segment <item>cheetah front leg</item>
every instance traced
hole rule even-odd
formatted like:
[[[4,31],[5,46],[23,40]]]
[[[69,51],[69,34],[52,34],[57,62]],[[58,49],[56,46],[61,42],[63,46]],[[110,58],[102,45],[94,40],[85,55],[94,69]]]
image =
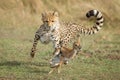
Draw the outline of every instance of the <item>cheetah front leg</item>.
[[[39,35],[35,35],[35,36],[32,48],[30,54],[31,57],[33,58],[35,54],[37,45],[38,43],[39,38],[40,39]]]

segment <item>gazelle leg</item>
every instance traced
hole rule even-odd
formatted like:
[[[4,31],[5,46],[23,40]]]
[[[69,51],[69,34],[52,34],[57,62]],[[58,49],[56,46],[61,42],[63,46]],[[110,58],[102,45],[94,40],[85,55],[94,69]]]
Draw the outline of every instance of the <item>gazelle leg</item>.
[[[47,74],[51,74],[56,68],[54,68]]]
[[[58,73],[60,73],[61,67],[62,66],[64,57],[61,56],[60,61],[58,68]]]

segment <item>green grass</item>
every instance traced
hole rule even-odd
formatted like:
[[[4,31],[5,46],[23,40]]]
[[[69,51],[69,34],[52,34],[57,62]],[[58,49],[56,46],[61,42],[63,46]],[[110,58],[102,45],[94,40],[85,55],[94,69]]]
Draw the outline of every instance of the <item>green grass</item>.
[[[66,0],[59,0],[61,1],[55,0],[25,0],[27,1],[21,0],[10,0],[6,1],[4,0],[0,0],[0,80],[120,80],[120,26],[119,28],[120,22],[120,17],[119,19],[120,14],[115,14],[120,12],[119,4],[120,6],[120,1],[118,0],[104,1],[106,0],[96,0],[98,1],[93,0],[89,1],[90,0],[70,0],[72,1]],[[61,20],[70,21],[76,22],[81,24],[92,25],[92,23],[88,23],[87,19],[85,17],[85,13],[91,9],[96,9],[101,11],[102,12],[105,19],[105,24],[102,29],[101,31],[94,35],[88,36],[90,35],[82,35],[81,38],[82,52],[75,59],[70,61],[68,65],[63,65],[60,74],[57,74],[57,72],[53,72],[52,74],[48,75],[48,72],[51,70],[49,64],[49,59],[51,59],[53,50],[53,46],[51,43],[47,45],[46,45],[39,43],[37,49],[37,51],[35,57],[31,61],[30,56],[30,52],[32,45],[33,40],[35,31],[36,31],[41,23],[41,12],[45,11],[46,10],[57,10],[60,14],[60,18]]]
[[[70,61],[68,65],[66,65],[62,66],[61,73],[59,74],[55,74],[58,72],[53,72],[52,74],[48,75],[49,70],[50,72],[49,59],[51,58],[53,50],[52,45],[51,43],[47,45],[42,45],[44,44],[39,43],[37,49],[38,49],[34,59],[30,60],[30,55],[29,55],[32,44],[33,39],[35,30],[36,28],[33,29],[33,31],[31,27],[28,31],[26,27],[21,29],[19,27],[14,29],[6,29],[4,32],[5,27],[2,27],[0,33],[1,33],[0,44],[0,79],[17,80],[119,80],[120,78],[120,44],[120,35],[119,31],[112,33],[114,31],[108,30],[110,31],[102,29],[98,34],[89,36],[88,35],[84,36],[82,36],[81,41],[82,46],[83,48],[82,53],[84,53],[86,55],[80,54],[75,59]],[[91,55],[87,57],[86,58],[87,55]],[[111,33],[111,35],[108,34]]]

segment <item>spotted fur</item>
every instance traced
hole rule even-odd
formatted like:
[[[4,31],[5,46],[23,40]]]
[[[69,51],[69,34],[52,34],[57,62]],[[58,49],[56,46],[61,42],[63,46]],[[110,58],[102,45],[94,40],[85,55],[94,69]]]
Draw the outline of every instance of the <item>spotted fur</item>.
[[[92,16],[96,18],[96,21],[94,25],[92,26],[94,27],[89,28],[85,28],[87,27],[80,25],[82,24],[68,23],[60,23],[59,18],[59,16],[57,12],[56,11],[52,12],[48,12],[42,13],[42,22],[43,20],[42,28],[38,29],[38,33],[37,31],[36,33],[33,45],[31,52],[31,55],[34,55],[35,53],[37,42],[37,41],[42,38],[45,39],[41,42],[45,43],[50,41],[52,41],[55,49],[54,54],[55,52],[55,55],[59,54],[60,52],[61,47],[65,46],[72,40],[79,36],[81,35],[79,34],[89,34],[89,35],[97,33],[102,27],[103,25],[104,19],[101,12],[100,12],[96,10],[91,10],[86,13],[87,18],[90,18]]]

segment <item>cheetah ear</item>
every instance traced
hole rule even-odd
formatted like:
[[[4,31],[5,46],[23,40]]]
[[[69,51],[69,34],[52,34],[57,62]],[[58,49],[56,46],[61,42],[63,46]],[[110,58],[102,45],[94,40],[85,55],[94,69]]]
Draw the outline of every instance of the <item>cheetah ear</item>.
[[[53,13],[54,16],[58,17],[58,13],[59,12],[55,11]]]
[[[47,12],[44,12],[40,15],[43,17],[45,17],[46,13]]]
[[[42,13],[41,16],[44,17],[45,15],[46,14]]]

